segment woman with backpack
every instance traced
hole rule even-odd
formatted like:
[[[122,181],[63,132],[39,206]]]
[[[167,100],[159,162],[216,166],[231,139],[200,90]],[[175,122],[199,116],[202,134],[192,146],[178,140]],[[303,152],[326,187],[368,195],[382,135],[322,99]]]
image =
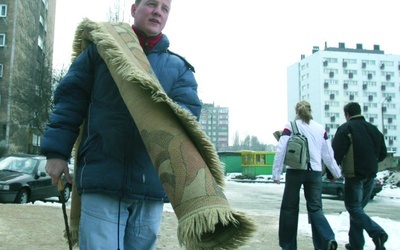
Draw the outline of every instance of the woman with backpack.
[[[279,243],[283,250],[293,250],[297,249],[297,235],[299,211],[300,193],[301,187],[303,184],[309,220],[311,225],[314,248],[322,250],[337,250],[337,244],[334,233],[322,211],[322,207],[321,190],[323,163],[327,166],[333,176],[332,182],[337,178],[341,177],[341,171],[334,158],[333,151],[325,130],[323,126],[312,119],[310,103],[305,101],[301,101],[296,104],[295,110],[296,112],[296,118],[292,124],[296,126],[299,133],[307,138],[308,150],[308,161],[300,167],[294,167],[286,166],[286,174],[285,187],[280,210],[279,229]],[[275,183],[280,184],[281,174],[285,165],[285,157],[292,157],[296,152],[287,153],[287,145],[290,138],[293,137],[296,128],[292,128],[290,121],[286,125],[279,140],[273,165],[273,179]]]

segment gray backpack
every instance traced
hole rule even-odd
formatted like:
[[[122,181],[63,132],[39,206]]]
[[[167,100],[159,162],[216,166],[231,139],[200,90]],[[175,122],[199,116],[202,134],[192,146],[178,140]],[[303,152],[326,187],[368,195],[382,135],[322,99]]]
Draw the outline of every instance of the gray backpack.
[[[299,133],[297,126],[296,121],[290,123],[293,130],[293,136],[288,140],[286,152],[284,162],[284,164],[296,169],[300,169],[304,170],[311,169],[310,160],[307,137]]]

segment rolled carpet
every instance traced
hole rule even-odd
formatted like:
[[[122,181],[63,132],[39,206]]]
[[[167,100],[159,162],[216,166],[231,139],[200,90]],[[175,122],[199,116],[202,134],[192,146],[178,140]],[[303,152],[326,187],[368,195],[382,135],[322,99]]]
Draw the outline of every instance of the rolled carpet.
[[[178,241],[188,249],[234,249],[245,244],[256,230],[255,224],[244,213],[232,210],[223,192],[223,168],[214,147],[207,136],[200,128],[196,119],[192,114],[175,103],[167,96],[157,79],[130,25],[125,23],[97,23],[86,19],[81,22],[76,31],[73,47],[74,51],[73,58],[79,55],[91,41],[96,45],[99,53],[106,63],[126,105],[138,128],[153,163],[178,219]],[[71,213],[71,222],[77,219],[72,217],[73,203]]]

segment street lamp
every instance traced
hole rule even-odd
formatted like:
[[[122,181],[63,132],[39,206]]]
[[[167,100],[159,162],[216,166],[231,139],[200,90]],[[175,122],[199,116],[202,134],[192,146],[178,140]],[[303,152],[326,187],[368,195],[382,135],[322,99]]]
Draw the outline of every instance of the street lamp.
[[[385,107],[383,106],[386,101],[390,102],[391,100],[391,96],[386,96],[381,105],[381,111],[382,127],[382,133],[385,134],[386,134],[384,128],[384,112],[387,110],[383,108]]]

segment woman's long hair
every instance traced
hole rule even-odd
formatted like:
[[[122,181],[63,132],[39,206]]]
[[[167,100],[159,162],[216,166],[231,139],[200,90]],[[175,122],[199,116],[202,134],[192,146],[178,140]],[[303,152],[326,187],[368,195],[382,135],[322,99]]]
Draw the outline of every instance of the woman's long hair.
[[[298,118],[302,120],[304,122],[308,124],[312,118],[311,111],[311,105],[306,101],[301,101],[297,103],[295,108],[296,114],[296,118]]]

